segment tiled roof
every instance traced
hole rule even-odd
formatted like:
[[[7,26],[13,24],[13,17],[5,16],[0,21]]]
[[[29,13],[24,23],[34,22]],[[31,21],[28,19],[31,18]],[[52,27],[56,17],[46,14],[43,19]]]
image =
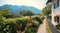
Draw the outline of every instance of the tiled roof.
[[[48,0],[46,4],[47,4],[53,0]]]

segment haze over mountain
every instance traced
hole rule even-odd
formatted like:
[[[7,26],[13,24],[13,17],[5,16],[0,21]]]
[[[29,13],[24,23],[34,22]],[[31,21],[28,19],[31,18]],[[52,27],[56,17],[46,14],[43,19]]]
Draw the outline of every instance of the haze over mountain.
[[[21,12],[19,11],[26,10],[30,10],[36,14],[42,14],[42,11],[34,7],[28,6],[23,6],[11,5],[5,4],[7,5],[0,6],[0,10],[2,10],[8,8],[11,12],[15,14],[19,14]]]

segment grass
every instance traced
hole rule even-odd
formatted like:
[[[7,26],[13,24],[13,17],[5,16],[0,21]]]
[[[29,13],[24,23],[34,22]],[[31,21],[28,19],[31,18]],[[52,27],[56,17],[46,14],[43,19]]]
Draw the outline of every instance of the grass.
[[[48,22],[46,22],[46,28],[48,32],[48,33],[52,33],[52,32],[48,24]]]

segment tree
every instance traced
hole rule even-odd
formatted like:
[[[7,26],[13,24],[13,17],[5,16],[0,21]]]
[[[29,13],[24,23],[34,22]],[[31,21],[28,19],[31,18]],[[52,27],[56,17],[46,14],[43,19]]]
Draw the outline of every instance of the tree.
[[[47,15],[51,14],[51,4],[48,4],[48,5],[44,7],[42,11],[44,15],[49,16]]]
[[[47,18],[51,19],[51,4],[46,4],[48,5],[44,8],[43,9],[43,13]]]
[[[0,15],[3,16],[10,14],[10,13],[9,9],[3,9],[5,10],[0,10]]]
[[[27,16],[31,16],[35,14],[30,10],[24,10],[20,12],[20,15]]]

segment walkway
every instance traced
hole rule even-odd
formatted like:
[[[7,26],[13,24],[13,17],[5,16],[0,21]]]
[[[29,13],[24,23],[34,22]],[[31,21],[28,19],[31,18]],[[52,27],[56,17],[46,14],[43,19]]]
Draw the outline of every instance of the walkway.
[[[45,24],[46,19],[44,19],[42,24],[40,26],[37,33],[47,33],[46,26],[46,22]]]

